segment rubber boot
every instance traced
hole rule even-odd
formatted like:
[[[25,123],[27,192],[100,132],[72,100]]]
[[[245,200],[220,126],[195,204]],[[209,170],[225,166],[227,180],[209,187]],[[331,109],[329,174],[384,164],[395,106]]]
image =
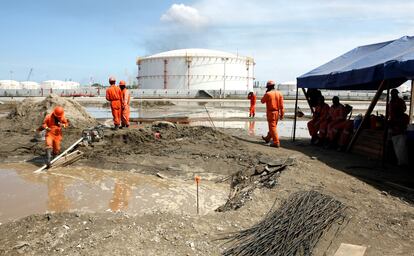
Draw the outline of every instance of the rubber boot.
[[[46,150],[46,160],[47,168],[50,168],[51,164],[52,156],[52,149],[48,148]]]

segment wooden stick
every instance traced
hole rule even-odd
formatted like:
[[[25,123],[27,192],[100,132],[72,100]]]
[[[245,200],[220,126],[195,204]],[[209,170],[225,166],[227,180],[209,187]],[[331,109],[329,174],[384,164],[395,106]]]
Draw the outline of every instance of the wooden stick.
[[[83,141],[83,138],[81,138],[78,140],[62,153],[53,159],[50,163],[50,165],[51,165],[58,160],[63,156],[65,155],[81,142]],[[39,173],[46,169],[47,167],[47,165],[45,165],[38,169],[39,170],[34,171],[34,173]]]
[[[368,119],[374,108],[384,89],[385,85],[385,80],[383,80],[380,84],[380,85],[367,111],[360,124],[352,138],[348,146],[346,151],[349,152],[360,134],[362,130],[362,128],[366,120],[368,120]]]

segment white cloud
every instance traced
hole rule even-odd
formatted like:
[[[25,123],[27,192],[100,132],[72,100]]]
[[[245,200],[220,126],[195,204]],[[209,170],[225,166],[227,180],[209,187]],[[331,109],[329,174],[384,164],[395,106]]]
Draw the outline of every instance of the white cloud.
[[[200,28],[206,26],[208,23],[208,19],[200,14],[196,8],[182,4],[173,4],[167,11],[166,13],[162,15],[160,19],[161,21],[193,28]]]
[[[176,3],[161,17],[161,21],[177,26],[163,26],[159,28],[164,32],[159,33],[146,44],[153,48],[146,47],[152,54],[156,51],[169,50],[176,48],[204,47],[232,52],[254,57],[257,64],[255,70],[258,80],[266,80],[270,78],[280,81],[294,80],[298,76],[357,46],[395,39],[405,35],[414,34],[414,22],[412,18],[414,3],[404,0],[315,0],[311,1],[305,0],[288,1],[282,0],[263,0],[259,1],[241,0],[193,0],[191,6]],[[163,33],[162,37],[156,36]]]

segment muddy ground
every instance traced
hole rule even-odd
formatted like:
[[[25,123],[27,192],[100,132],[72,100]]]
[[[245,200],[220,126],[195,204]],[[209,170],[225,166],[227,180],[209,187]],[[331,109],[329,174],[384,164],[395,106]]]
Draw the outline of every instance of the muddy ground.
[[[217,130],[212,128],[179,126],[175,127],[142,125],[126,130],[112,131],[106,129],[104,142],[81,148],[86,156],[72,166],[76,168],[90,167],[150,175],[158,175],[164,179],[176,179],[189,180],[198,175],[206,179],[230,185],[230,176],[238,172],[253,172],[263,158],[276,159],[295,158],[295,165],[285,168],[275,180],[276,184],[273,188],[256,188],[242,207],[236,210],[221,212],[212,211],[199,216],[193,212],[184,213],[158,211],[141,215],[131,215],[121,212],[62,212],[32,215],[0,225],[0,255],[218,255],[228,246],[217,240],[226,233],[249,227],[261,220],[275,202],[276,207],[294,191],[313,189],[331,195],[348,206],[348,220],[339,233],[328,231],[318,244],[313,255],[333,255],[341,243],[348,243],[367,246],[366,255],[414,255],[414,222],[413,193],[404,189],[397,189],[393,184],[403,179],[410,184],[412,177],[406,169],[392,168],[385,170],[375,161],[353,155],[344,154],[310,146],[307,141],[291,142],[283,139],[281,148],[277,149],[264,146],[257,137],[249,137],[241,130]],[[14,124],[14,120],[3,117],[0,121],[0,134],[1,138],[0,161],[4,163],[30,162],[34,170],[43,163],[43,142],[33,142],[33,128]],[[76,128],[66,129],[63,146],[67,147],[79,137],[81,130]],[[161,140],[154,137],[155,131],[161,132]]]

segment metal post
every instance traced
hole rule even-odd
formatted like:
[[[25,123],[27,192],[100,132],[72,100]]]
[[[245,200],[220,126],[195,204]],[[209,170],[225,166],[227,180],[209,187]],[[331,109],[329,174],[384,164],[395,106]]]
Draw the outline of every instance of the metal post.
[[[414,80],[411,80],[411,97],[409,113],[409,120],[410,124],[414,122],[413,113],[414,115],[413,111],[414,107]]]
[[[382,164],[384,167],[386,158],[385,160],[385,158],[387,153],[388,133],[388,128],[389,110],[389,95],[390,91],[388,87],[387,89],[386,102],[385,120],[384,127],[384,131],[382,145]]]
[[[293,142],[295,141],[296,131],[297,116],[298,106],[298,90],[299,90],[297,86],[296,91],[295,108],[294,116],[293,131],[293,136],[292,140]]]
[[[378,89],[368,109],[360,124],[352,138],[348,146],[346,151],[349,152],[352,148],[352,147],[359,135],[366,120],[368,120],[368,119],[374,108],[384,89],[385,85],[385,80],[383,80],[380,84]]]

